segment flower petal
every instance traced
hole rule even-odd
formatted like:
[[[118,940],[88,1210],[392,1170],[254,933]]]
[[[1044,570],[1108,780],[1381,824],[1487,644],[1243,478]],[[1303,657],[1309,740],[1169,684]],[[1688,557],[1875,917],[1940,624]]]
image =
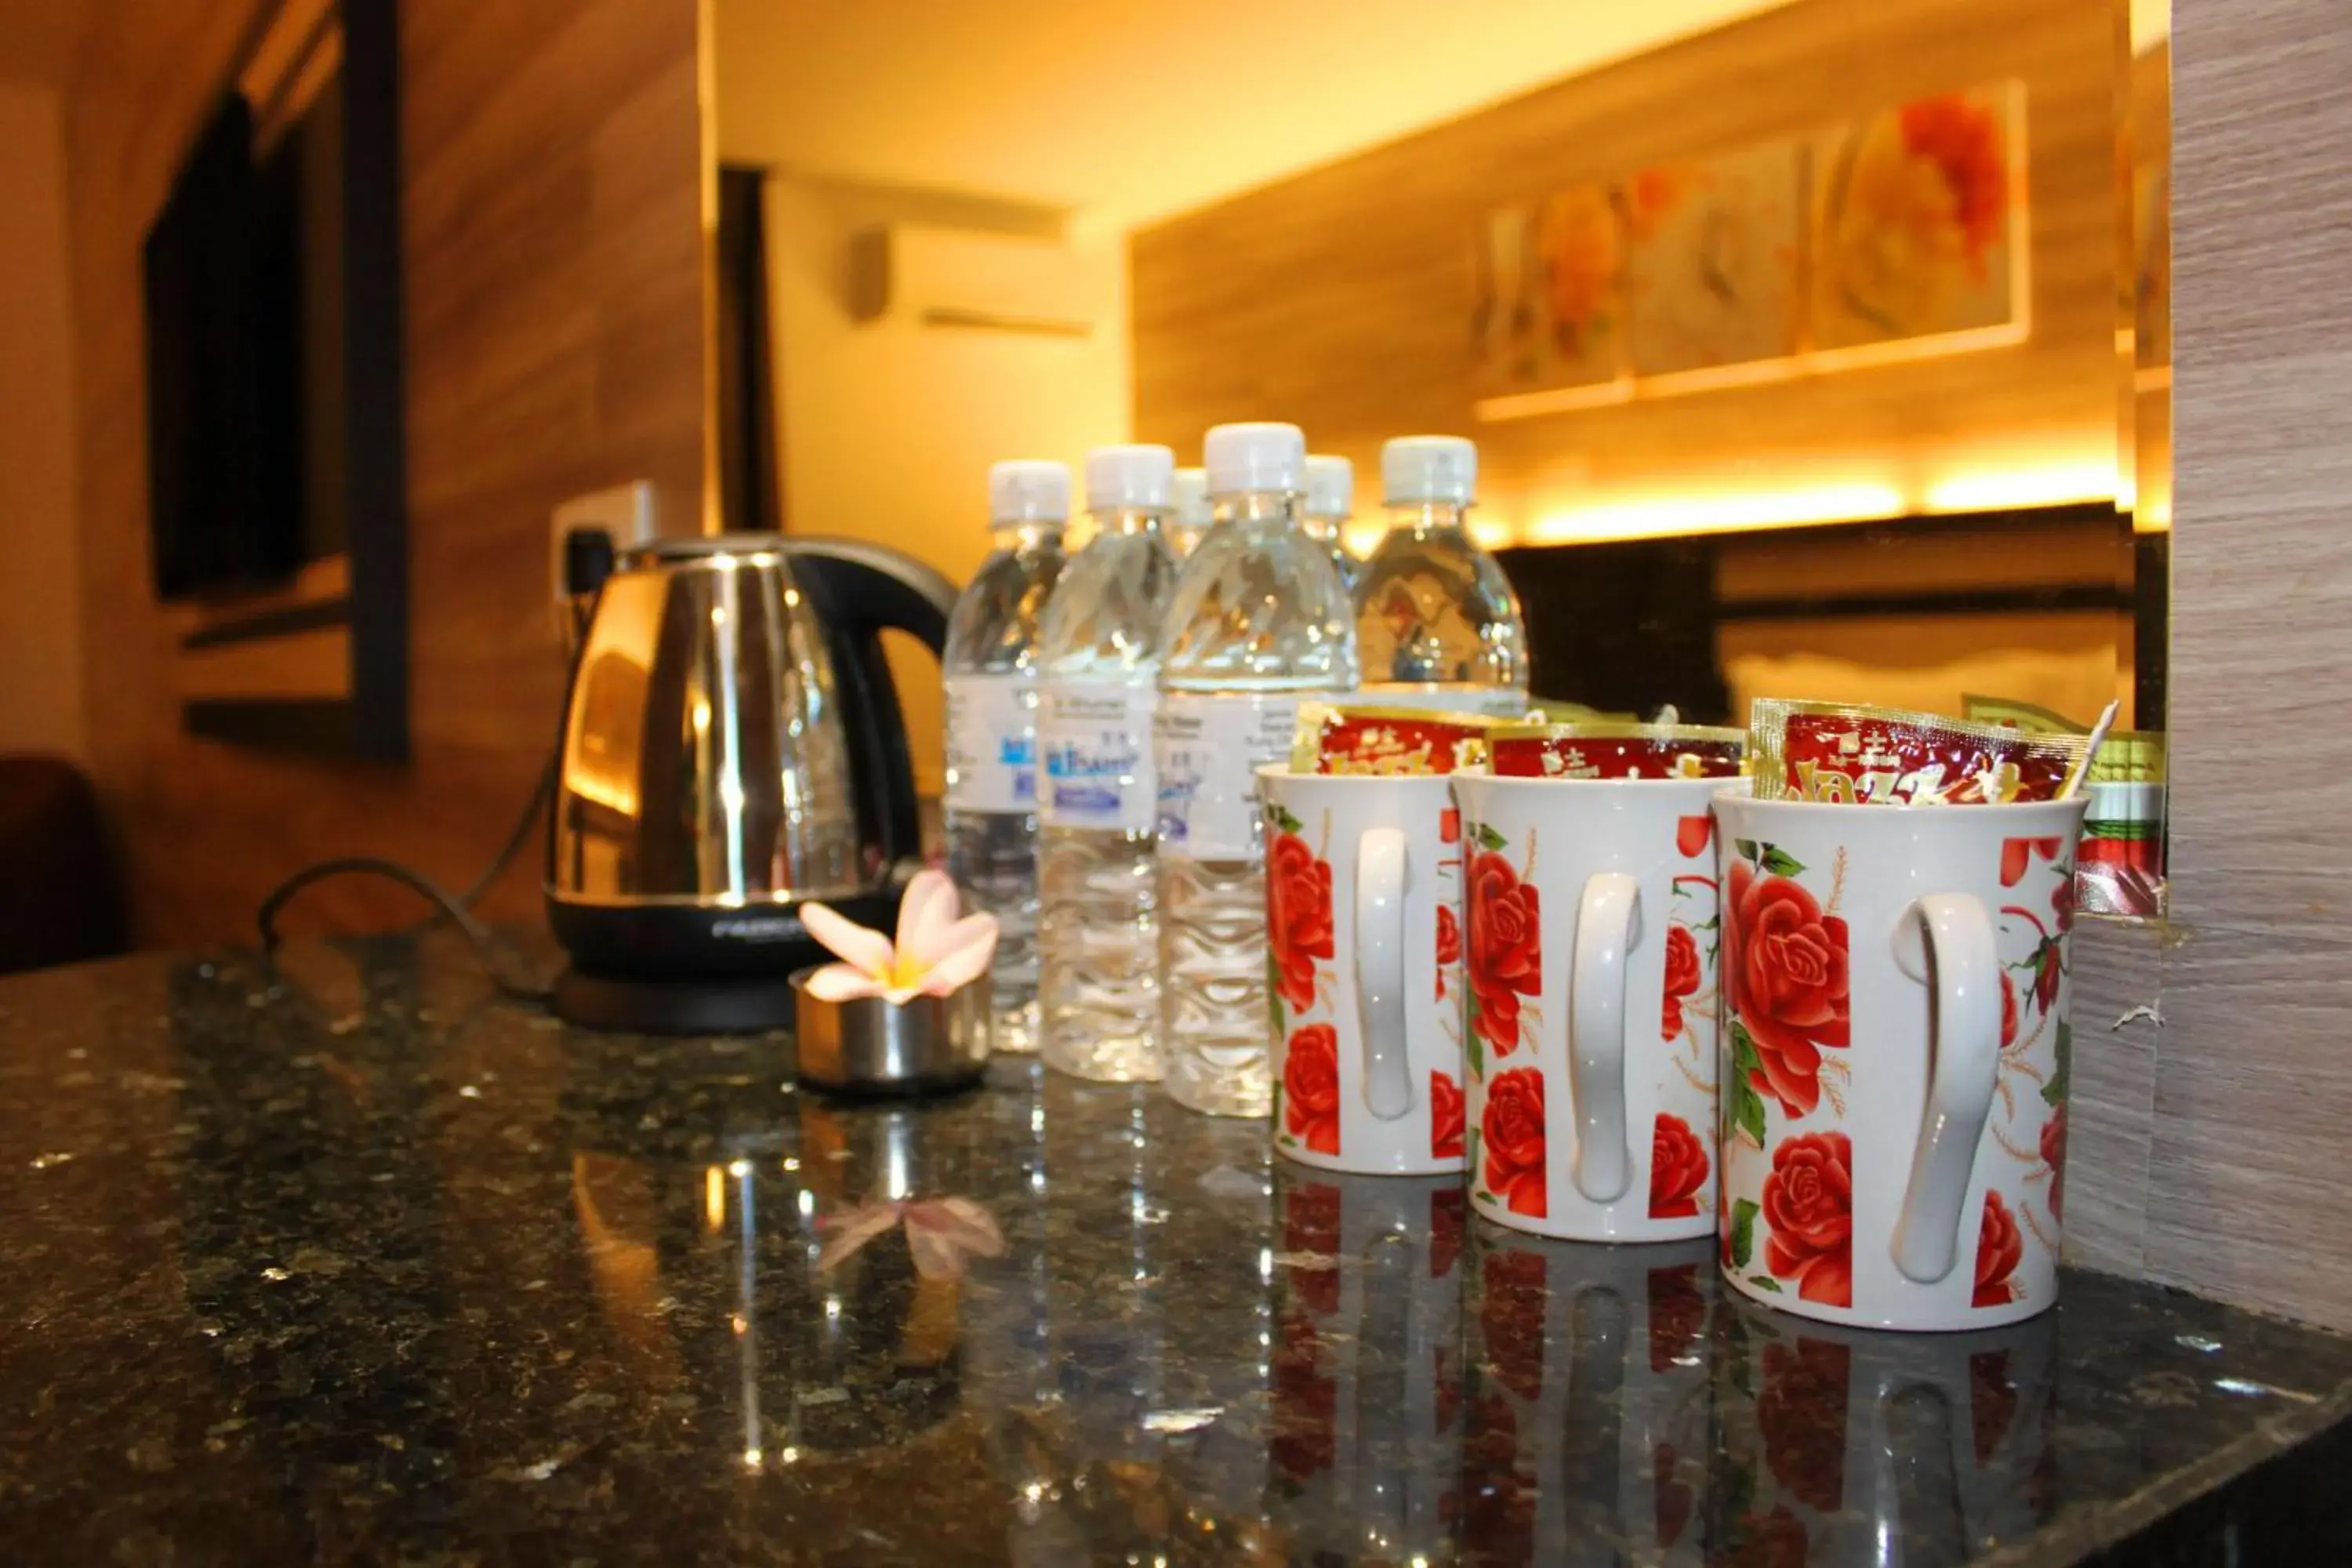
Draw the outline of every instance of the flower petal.
[[[1000,933],[1000,924],[996,916],[982,912],[966,916],[947,927],[935,942],[935,951],[925,957],[927,965],[933,965],[968,948],[986,945],[992,952]]]
[[[978,942],[967,942],[946,953],[921,976],[919,984],[922,993],[942,997],[973,981],[989,970],[997,944],[997,932],[990,928]]]
[[[969,1199],[953,1197],[908,1205],[905,1213],[906,1229],[918,1272],[930,1278],[960,1278],[964,1272],[968,1257],[1002,1257],[1006,1247],[1001,1231],[984,1208]]]
[[[989,1257],[1003,1256],[1006,1246],[1002,1231],[988,1210],[972,1199],[951,1195],[928,1206],[925,1222],[935,1228],[947,1228],[941,1221],[953,1222],[959,1245],[968,1251]]]
[[[940,937],[955,924],[960,906],[953,879],[943,871],[928,868],[912,877],[902,896],[897,931],[898,955],[928,964],[938,955]]]
[[[846,963],[835,963],[822,967],[809,976],[803,987],[805,994],[819,1000],[838,1003],[874,996],[882,993],[884,983]]]
[[[899,1222],[899,1205],[885,1201],[871,1204],[835,1217],[824,1227],[829,1233],[816,1264],[820,1273],[827,1272]]]
[[[873,976],[887,975],[893,961],[889,941],[879,932],[859,925],[819,901],[802,904],[798,911],[808,932],[838,958],[858,970]]]

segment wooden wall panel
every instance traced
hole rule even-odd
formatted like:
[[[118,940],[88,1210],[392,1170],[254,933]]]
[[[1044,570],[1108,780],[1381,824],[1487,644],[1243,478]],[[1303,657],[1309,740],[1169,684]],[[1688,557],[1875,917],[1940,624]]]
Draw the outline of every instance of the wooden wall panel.
[[[694,0],[403,0],[402,28],[404,288],[415,763],[404,769],[361,768],[239,751],[182,735],[171,656],[176,626],[148,589],[139,244],[210,96],[226,79],[257,1],[100,0],[68,96],[84,569],[82,589],[93,771],[113,818],[141,940],[165,945],[245,936],[259,896],[287,870],[328,854],[387,853],[459,883],[491,852],[525,797],[553,733],[562,678],[546,598],[546,515],[564,497],[639,477],[656,481],[667,529],[699,526],[704,452],[701,147]],[[304,924],[378,925],[412,917],[415,906],[397,889],[352,882],[306,894]],[[533,908],[535,855],[502,884],[494,912]]]
[[[1312,446],[1370,464],[1385,437],[1412,429],[1454,429],[1481,441],[1491,515],[1524,527],[1550,504],[1599,492],[1850,482],[1858,458],[1915,483],[1915,466],[1973,444],[1990,463],[2044,466],[2053,456],[2113,462],[2118,395],[2115,353],[2120,12],[2106,0],[1806,0],[1541,90],[1139,233],[1132,240],[1136,437],[1192,450],[1206,426],[1236,416],[1291,419],[1307,427]],[[1532,418],[1475,424],[1469,337],[1471,237],[1484,213],[1577,182],[1801,132],[1914,97],[2013,78],[2026,82],[2032,246],[2031,340],[2018,346]]]
[[[2352,1100],[2352,1063],[2343,1027],[2352,973],[2352,540],[2343,525],[2343,497],[2352,487],[2352,321],[2341,306],[2352,281],[2352,176],[2343,154],[2352,137],[2352,38],[2337,0],[2176,0],[2174,34],[2175,584],[2171,676],[2172,886],[2177,946],[2166,958],[2148,1200],[2150,1273],[2197,1290],[2352,1328],[2352,1182],[2347,1182],[2343,1107]]]

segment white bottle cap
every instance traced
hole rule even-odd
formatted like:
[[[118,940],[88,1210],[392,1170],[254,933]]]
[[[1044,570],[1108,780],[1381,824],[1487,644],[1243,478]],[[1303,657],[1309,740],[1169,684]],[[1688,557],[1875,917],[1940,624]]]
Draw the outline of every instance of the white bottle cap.
[[[1209,491],[1212,496],[1269,491],[1301,492],[1306,450],[1304,433],[1295,425],[1253,421],[1213,426],[1204,438],[1204,456]]]
[[[1052,460],[1018,459],[995,462],[989,470],[991,518],[993,523],[1066,521],[1069,512],[1070,476],[1066,465]]]
[[[1441,436],[1413,436],[1391,439],[1382,447],[1381,468],[1386,503],[1391,506],[1432,504],[1471,505],[1475,498],[1477,455],[1475,444],[1466,438]]]
[[[1346,458],[1311,453],[1306,459],[1304,516],[1319,519],[1346,520],[1353,511],[1353,466]]]
[[[1087,454],[1085,467],[1088,509],[1098,512],[1125,508],[1168,509],[1171,502],[1174,466],[1172,450],[1161,445],[1120,445],[1096,447]]]
[[[1205,468],[1187,466],[1174,470],[1172,488],[1172,504],[1178,527],[1206,528],[1213,520],[1209,500]]]

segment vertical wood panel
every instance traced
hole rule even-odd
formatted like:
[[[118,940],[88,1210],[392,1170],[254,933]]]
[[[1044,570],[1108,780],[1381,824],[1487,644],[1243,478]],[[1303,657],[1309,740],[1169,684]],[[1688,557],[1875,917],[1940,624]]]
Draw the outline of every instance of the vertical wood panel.
[[[698,25],[694,0],[405,0],[399,5],[414,764],[395,770],[283,759],[189,740],[181,733],[170,660],[175,625],[153,602],[149,584],[139,247],[181,153],[260,5],[254,1],[98,0],[67,101],[83,532],[82,600],[92,766],[116,826],[141,939],[173,944],[245,936],[259,896],[286,871],[321,855],[385,852],[460,882],[488,856],[527,794],[553,731],[562,680],[546,597],[546,514],[566,496],[638,477],[656,481],[667,527],[690,531],[700,519],[704,429]],[[305,896],[314,921],[380,925],[415,912],[397,890],[349,883]],[[536,858],[528,855],[491,908],[517,913],[531,908]]]
[[[2352,483],[2352,321],[2342,307],[2352,280],[2352,179],[2343,152],[2352,141],[2352,37],[2336,0],[2175,0],[2175,582],[2171,678],[2172,897],[2180,945],[2165,962],[2167,1030],[2158,1059],[2149,1196],[2150,1274],[2201,1292],[2352,1328],[2352,1184],[2345,1179],[2344,1108],[2352,1096],[2344,1021],[2352,975],[2352,839],[2343,826],[2352,811],[2352,548],[2342,501]]]

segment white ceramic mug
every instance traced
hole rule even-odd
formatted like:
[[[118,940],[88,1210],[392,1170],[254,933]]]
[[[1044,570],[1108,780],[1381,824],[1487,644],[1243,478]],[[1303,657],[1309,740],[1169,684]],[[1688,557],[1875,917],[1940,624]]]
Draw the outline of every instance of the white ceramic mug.
[[[1759,801],[1727,793],[1717,800],[1723,897],[1722,1258],[1735,1288],[1766,1304],[1828,1321],[1915,1331],[1992,1327],[2044,1311],[2055,1300],[2070,1035],[2064,1017],[2074,850],[2085,803],[1907,806]]]
[[[1464,885],[1466,977],[1464,1037],[1474,1131],[1470,1189],[1477,1212],[1504,1225],[1557,1238],[1661,1242],[1706,1235],[1715,1226],[1717,900],[1710,805],[1725,780],[1496,778],[1475,770],[1454,774],[1466,858]]]
[[[1465,1104],[1458,1005],[1460,842],[1447,777],[1293,774],[1286,764],[1259,769],[1265,825],[1270,1048],[1276,1087],[1275,1142],[1283,1156],[1323,1169],[1380,1174],[1432,1174],[1460,1171],[1464,1163]]]

